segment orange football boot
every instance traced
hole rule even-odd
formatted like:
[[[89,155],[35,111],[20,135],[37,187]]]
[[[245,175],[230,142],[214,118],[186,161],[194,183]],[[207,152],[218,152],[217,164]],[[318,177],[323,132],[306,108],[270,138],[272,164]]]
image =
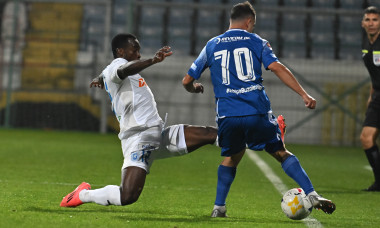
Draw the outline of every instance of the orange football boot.
[[[281,132],[281,137],[283,142],[284,142],[284,138],[286,130],[285,118],[281,115],[279,115],[277,119],[278,124]]]
[[[64,197],[60,205],[62,207],[75,207],[79,206],[84,203],[79,199],[79,193],[83,190],[85,189],[90,190],[91,188],[90,184],[86,183],[87,182],[82,182],[76,189]]]

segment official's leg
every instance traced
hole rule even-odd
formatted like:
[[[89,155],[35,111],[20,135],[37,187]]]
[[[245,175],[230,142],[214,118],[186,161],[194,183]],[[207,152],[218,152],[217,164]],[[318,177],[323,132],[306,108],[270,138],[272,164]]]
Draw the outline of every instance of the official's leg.
[[[374,174],[375,180],[374,184],[364,190],[371,191],[380,191],[380,155],[378,146],[376,144],[376,140],[379,135],[379,129],[372,127],[368,126],[364,126],[360,137],[361,142],[367,158],[372,168]]]
[[[361,133],[360,137],[361,145],[362,143],[362,148],[365,150],[372,148],[374,146],[376,146],[376,140],[379,135],[379,129],[375,128],[376,127],[364,126]]]
[[[184,131],[186,144],[188,152],[191,152],[205,145],[210,144],[214,144],[217,137],[217,130],[215,127],[205,126],[200,126],[184,125]]]

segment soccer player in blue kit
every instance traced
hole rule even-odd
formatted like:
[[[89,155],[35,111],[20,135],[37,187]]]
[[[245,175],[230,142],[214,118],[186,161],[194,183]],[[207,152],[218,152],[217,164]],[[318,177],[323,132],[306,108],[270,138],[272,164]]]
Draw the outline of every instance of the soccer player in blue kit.
[[[210,39],[190,68],[187,74],[183,79],[183,85],[188,92],[195,93],[203,93],[203,84],[195,82],[206,68],[210,69],[212,82],[216,100],[216,109],[218,129],[219,145],[221,149],[221,155],[225,157],[218,169],[217,193],[214,207],[211,217],[226,217],[226,198],[236,173],[236,169],[245,152],[246,146],[253,150],[265,150],[280,162],[285,173],[295,180],[304,191],[314,208],[322,210],[330,215],[335,209],[335,204],[330,200],[324,198],[317,194],[309,178],[296,156],[289,152],[285,147],[280,135],[280,130],[276,119],[272,114],[269,100],[264,90],[261,67],[262,63],[266,69],[271,71],[285,84],[301,96],[307,108],[312,109],[316,108],[316,100],[303,89],[294,76],[284,65],[279,62],[268,42],[256,34],[252,33],[255,25],[256,17],[256,12],[250,3],[247,1],[233,6],[230,17],[230,28],[225,33]]]

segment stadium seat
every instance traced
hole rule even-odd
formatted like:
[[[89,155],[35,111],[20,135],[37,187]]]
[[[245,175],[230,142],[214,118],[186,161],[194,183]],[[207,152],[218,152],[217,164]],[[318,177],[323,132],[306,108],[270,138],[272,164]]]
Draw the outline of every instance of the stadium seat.
[[[369,0],[369,5],[371,6],[375,6],[379,8],[380,8],[380,2],[377,0]]]
[[[283,57],[288,58],[305,58],[306,54],[305,46],[303,45],[293,45],[285,44],[283,48]]]
[[[285,14],[287,15],[283,17],[282,27],[283,25],[283,31],[287,32],[290,31],[302,31],[304,30],[304,26],[306,15],[304,14],[299,15],[294,13]]]
[[[329,33],[333,33],[334,29],[334,22],[335,18],[334,16],[326,15],[314,15],[312,18],[312,28],[311,26],[312,31],[318,32]]]
[[[305,7],[306,5],[306,1],[302,0],[284,0],[284,3],[286,7]]]
[[[262,29],[269,30],[276,29],[276,14],[264,12],[259,12],[257,13],[257,17],[256,28],[258,29]]]
[[[341,59],[352,60],[361,60],[362,58],[361,46],[342,46],[340,53],[340,57]]]
[[[76,63],[76,57],[79,46],[79,41],[83,11],[82,5],[76,4],[52,3],[32,3],[30,9],[28,17],[29,17],[30,28],[27,35],[28,39],[23,54],[24,66],[21,75],[21,85],[23,89],[47,89],[64,90],[73,89],[74,84],[73,80],[74,76],[74,72],[73,67]]]
[[[339,34],[339,38],[342,45],[351,46],[361,46],[362,34],[363,33],[353,33],[349,31],[341,31]]]
[[[335,1],[327,0],[314,0],[313,3],[313,7],[328,8],[332,8],[334,7]]]
[[[362,7],[363,1],[355,0],[341,0],[340,3],[341,3],[341,7],[345,9],[351,9],[355,10],[362,9]]]
[[[334,50],[332,46],[330,45],[326,45],[320,44],[322,45],[313,45],[312,52],[312,58],[315,59],[333,59],[334,57]]]
[[[169,45],[170,45],[173,51],[176,55],[189,55],[190,53],[190,41],[191,43],[190,37],[177,37],[176,39],[172,39],[169,41]]]
[[[180,27],[186,26],[190,26],[191,24],[191,19],[193,14],[193,10],[185,9],[172,9],[170,12],[169,21],[170,25],[176,25]]]
[[[142,10],[141,21],[140,23],[143,25],[147,24],[156,25],[162,26],[163,20],[163,16],[165,12],[165,9],[163,8],[148,7],[144,7]]]
[[[348,16],[341,16],[339,17],[340,21],[340,28],[343,30],[350,30],[354,32],[356,32],[361,29],[361,25],[362,15],[357,15],[353,16],[352,15]]]

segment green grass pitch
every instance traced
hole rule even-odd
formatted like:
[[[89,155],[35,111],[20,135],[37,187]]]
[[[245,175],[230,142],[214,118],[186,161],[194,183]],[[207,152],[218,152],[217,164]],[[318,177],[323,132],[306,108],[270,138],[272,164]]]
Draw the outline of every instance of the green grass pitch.
[[[281,210],[280,203],[281,196],[256,165],[248,156],[244,157],[239,167],[227,201],[229,218],[210,218],[214,200],[217,177],[216,172],[221,159],[218,147],[207,146],[185,156],[155,161],[147,178],[145,188],[140,198],[135,204],[123,207],[86,204],[76,208],[59,208],[61,199],[83,181],[89,182],[94,189],[110,184],[119,185],[122,154],[119,141],[116,134],[101,135],[92,133],[74,132],[65,132],[30,130],[0,129],[0,227],[307,227],[302,221],[293,221],[285,217]],[[320,211],[313,210],[311,215],[325,227],[380,227],[380,193],[371,193],[360,191],[372,183],[373,179],[372,173],[367,169],[368,163],[361,148],[294,145],[286,145],[299,158],[318,192],[336,203],[337,209],[332,215],[327,215]],[[259,152],[260,157],[267,163],[289,188],[298,187],[295,183],[283,173],[280,164],[264,152]]]

